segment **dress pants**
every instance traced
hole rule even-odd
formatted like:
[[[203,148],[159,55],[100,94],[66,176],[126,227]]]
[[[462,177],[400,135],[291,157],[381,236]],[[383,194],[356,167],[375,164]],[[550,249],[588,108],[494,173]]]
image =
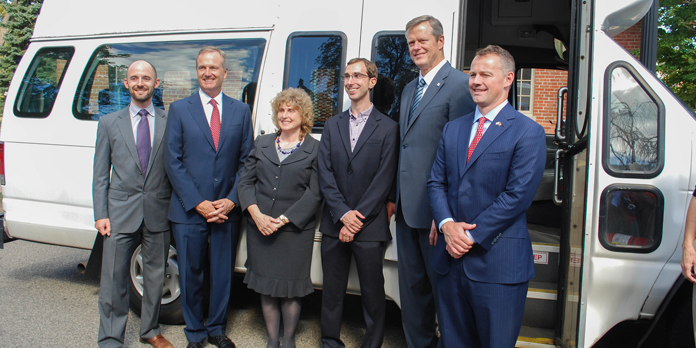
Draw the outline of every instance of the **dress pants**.
[[[214,223],[188,224],[172,223],[172,227],[177,246],[180,275],[180,281],[182,301],[182,311],[186,323],[185,334],[189,342],[200,342],[209,336],[225,335],[227,318],[239,232],[239,220],[220,224]],[[205,261],[208,254],[210,262],[210,299],[207,324],[204,317],[203,302],[203,290]]]
[[[378,241],[354,241],[347,243],[342,243],[339,238],[323,235],[321,245],[323,276],[323,282],[321,320],[322,343],[324,348],[331,348],[346,347],[340,338],[340,331],[343,313],[343,302],[346,292],[349,275],[351,256],[355,257],[360,285],[364,319],[366,324],[366,331],[361,348],[377,348],[383,346],[386,304],[386,297],[384,287],[383,264],[386,243]]]
[[[402,315],[402,322],[408,348],[428,348],[441,347],[436,333],[437,329],[436,322],[436,304],[438,299],[436,287],[436,274],[431,265],[434,246],[430,245],[429,239],[430,229],[418,229],[409,227],[404,219],[400,204],[396,214],[396,230],[398,263],[400,296]],[[440,241],[444,240],[441,235]]]
[[[103,238],[103,252],[99,299],[100,322],[98,336],[98,346],[103,347],[122,347],[124,343],[124,337],[129,308],[130,263],[132,254],[140,241],[142,241],[142,248],[144,285],[141,314],[140,338],[150,339],[160,334],[160,330],[158,322],[164,279],[166,258],[170,243],[170,231],[150,232],[143,223],[138,230],[132,233],[123,233],[112,231],[111,236]]]
[[[462,258],[453,260],[451,264],[449,273],[445,275],[438,275],[439,307],[439,312],[441,339],[444,348],[484,348],[515,347],[522,323],[528,286],[528,282],[512,284],[485,283],[474,281],[467,277],[463,269],[462,263],[466,258],[466,254]]]

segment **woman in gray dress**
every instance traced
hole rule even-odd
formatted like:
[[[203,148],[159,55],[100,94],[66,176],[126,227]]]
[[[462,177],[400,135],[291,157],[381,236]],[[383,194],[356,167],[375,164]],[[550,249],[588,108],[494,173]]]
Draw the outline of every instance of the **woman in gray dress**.
[[[289,88],[279,93],[271,102],[273,111],[272,119],[278,130],[275,134],[260,135],[249,154],[238,185],[238,193],[242,209],[247,212],[247,272],[243,282],[261,295],[261,303],[268,334],[267,348],[279,348],[279,325],[282,312],[284,327],[283,348],[295,347],[295,331],[299,318],[302,298],[313,291],[310,270],[316,221],[315,216],[322,200],[318,182],[317,161],[319,142],[310,135],[314,120],[312,104],[308,95],[301,89]]]

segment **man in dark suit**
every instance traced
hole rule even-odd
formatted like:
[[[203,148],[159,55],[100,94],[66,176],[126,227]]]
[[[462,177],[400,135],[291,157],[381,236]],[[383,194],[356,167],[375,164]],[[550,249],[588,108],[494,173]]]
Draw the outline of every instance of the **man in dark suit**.
[[[172,189],[164,169],[163,151],[161,147],[167,116],[165,111],[155,108],[152,103],[153,92],[160,84],[155,68],[148,62],[140,60],[132,63],[127,70],[124,85],[128,90],[132,99],[129,107],[99,118],[93,172],[93,204],[96,228],[104,238],[99,303],[100,320],[98,342],[99,347],[123,347],[129,307],[130,258],[136,247],[138,239],[142,239],[143,273],[143,291],[141,315],[140,340],[156,347],[174,347],[160,333],[158,322],[167,253],[170,242],[170,225],[166,215]]]
[[[489,46],[478,51],[471,64],[469,88],[477,107],[476,111],[445,125],[428,185],[431,208],[445,239],[437,242],[433,258],[433,268],[438,273],[437,286],[439,294],[439,317],[444,347],[514,347],[522,322],[529,279],[534,278],[533,251],[527,228],[525,212],[531,204],[539,186],[546,160],[545,134],[543,128],[533,120],[515,110],[507,101],[510,87],[514,81],[515,64],[512,55],[498,46]]]
[[[362,348],[381,347],[384,335],[385,305],[384,277],[382,269],[386,242],[391,240],[386,202],[396,170],[398,138],[398,124],[375,109],[369,98],[369,91],[375,86],[377,79],[377,68],[374,63],[363,58],[356,58],[349,61],[343,77],[345,89],[351,101],[350,109],[333,117],[326,122],[321,140],[318,161],[320,186],[325,202],[320,229],[323,234],[321,249],[322,253],[323,281],[321,330],[323,347],[346,347],[340,338],[344,298],[347,286],[351,256],[355,258],[361,289],[364,316],[367,326]]]
[[[448,122],[473,111],[475,106],[467,90],[468,76],[450,65],[445,58],[443,49],[445,42],[441,23],[431,16],[420,16],[410,21],[406,26],[406,35],[411,58],[420,70],[420,75],[403,89],[401,100],[400,131],[401,142],[396,184],[389,199],[397,204],[390,204],[390,217],[396,209],[396,235],[402,320],[408,348],[436,347],[438,343],[436,331],[436,306],[435,275],[430,264],[434,244],[437,234],[428,202],[427,182],[443,127]]]
[[[215,47],[205,47],[199,51],[196,61],[200,92],[171,104],[167,126],[165,156],[165,166],[174,190],[168,214],[177,244],[182,298],[182,310],[186,324],[185,333],[189,342],[188,347],[202,347],[207,336],[208,342],[219,347],[236,347],[225,334],[233,271],[239,234],[241,212],[238,206],[237,184],[243,164],[253,144],[253,133],[249,106],[222,94],[222,85],[227,73],[227,58],[223,51]],[[202,298],[203,275],[208,247],[210,251],[210,300],[207,322],[205,322]]]

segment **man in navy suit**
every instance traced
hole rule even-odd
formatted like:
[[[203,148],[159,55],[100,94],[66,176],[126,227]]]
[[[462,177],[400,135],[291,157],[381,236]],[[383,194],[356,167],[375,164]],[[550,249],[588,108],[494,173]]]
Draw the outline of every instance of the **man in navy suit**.
[[[447,124],[442,135],[428,185],[431,208],[443,236],[436,244],[432,264],[437,276],[439,299],[438,315],[441,328],[443,347],[514,347],[522,322],[529,279],[535,276],[531,241],[527,229],[525,213],[531,204],[540,183],[546,160],[545,133],[539,124],[514,109],[507,101],[509,91],[514,79],[515,64],[512,55],[498,46],[489,46],[478,51],[471,64],[469,86],[470,92],[477,107],[475,111]]]
[[[384,278],[382,269],[386,244],[392,238],[389,229],[389,219],[386,204],[395,174],[398,149],[398,124],[377,110],[370,101],[369,93],[377,81],[377,68],[374,63],[363,58],[354,58],[349,61],[344,74],[344,87],[351,101],[350,109],[335,116],[326,122],[322,136],[318,159],[320,188],[325,199],[324,209],[320,229],[323,234],[321,248],[324,285],[322,299],[321,321],[322,343],[325,348],[344,348],[340,333],[343,310],[343,300],[346,292],[351,258],[354,257],[359,277],[366,328],[362,348],[379,348],[383,344],[386,306],[385,299]]]
[[[249,106],[222,94],[222,85],[227,73],[227,58],[223,51],[215,47],[205,47],[200,50],[196,60],[199,93],[170,104],[166,133],[165,166],[174,190],[169,208],[168,218],[172,221],[172,227],[178,252],[183,315],[186,323],[185,333],[189,343],[187,347],[198,348],[203,347],[205,338],[213,345],[226,348],[236,347],[225,334],[233,271],[240,227],[241,211],[238,207],[237,182],[247,156],[253,145],[253,132]],[[203,273],[208,247],[210,251],[210,300],[207,323],[205,322],[202,298]]]
[[[475,106],[467,88],[468,76],[450,65],[444,54],[445,39],[441,22],[432,16],[425,15],[410,20],[406,26],[406,35],[411,59],[420,71],[420,75],[404,88],[401,99],[400,132],[400,149],[396,183],[390,197],[389,209],[390,217],[396,210],[396,241],[398,260],[400,297],[404,333],[409,348],[426,348],[439,346],[436,330],[436,313],[437,293],[435,289],[435,275],[430,264],[437,231],[429,206],[427,183],[444,125],[448,122],[474,111]]]

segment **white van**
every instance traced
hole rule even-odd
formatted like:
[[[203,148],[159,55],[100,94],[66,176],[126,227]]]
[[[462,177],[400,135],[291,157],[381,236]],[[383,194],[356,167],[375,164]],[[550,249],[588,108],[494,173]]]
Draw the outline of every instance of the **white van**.
[[[548,133],[549,164],[546,176],[527,218],[534,246],[537,277],[530,284],[524,322],[518,342],[519,347],[604,347],[616,339],[642,341],[646,347],[667,328],[675,333],[660,345],[672,347],[685,341],[693,346],[690,314],[682,321],[680,309],[691,310],[690,290],[680,275],[681,244],[686,207],[696,182],[695,118],[647,68],[611,39],[641,19],[652,5],[652,0],[460,0],[412,1],[363,0],[325,1],[210,1],[198,4],[182,0],[158,1],[126,0],[115,3],[82,0],[62,1],[45,0],[29,47],[19,65],[7,95],[0,139],[1,170],[5,231],[13,238],[94,250],[86,269],[96,269],[101,256],[100,239],[93,225],[91,189],[93,155],[98,117],[129,105],[129,96],[121,83],[129,63],[142,58],[154,64],[162,81],[154,96],[155,105],[166,110],[172,102],[196,92],[195,55],[202,46],[214,44],[227,52],[230,68],[223,92],[251,106],[255,135],[273,132],[269,100],[285,87],[299,87],[309,92],[315,107],[315,136],[319,137],[324,121],[350,105],[338,77],[349,58],[366,57],[376,62],[382,79],[372,97],[376,106],[398,121],[401,89],[419,73],[410,60],[403,26],[414,17],[430,13],[444,24],[446,58],[457,68],[466,70],[476,49],[494,43],[510,50],[522,70],[510,100],[520,110],[531,111],[529,91],[543,86],[528,71],[539,69],[562,71],[567,76],[558,92],[557,130]],[[170,249],[161,322],[181,322],[175,244]],[[393,241],[386,251],[384,268],[386,296],[399,303],[396,249]],[[322,277],[319,248],[321,234],[317,232],[311,276],[316,287],[321,289]],[[133,305],[139,307],[139,254],[137,249],[132,261]],[[245,237],[241,237],[235,270],[244,273]],[[349,293],[360,293],[354,267],[349,283]]]

